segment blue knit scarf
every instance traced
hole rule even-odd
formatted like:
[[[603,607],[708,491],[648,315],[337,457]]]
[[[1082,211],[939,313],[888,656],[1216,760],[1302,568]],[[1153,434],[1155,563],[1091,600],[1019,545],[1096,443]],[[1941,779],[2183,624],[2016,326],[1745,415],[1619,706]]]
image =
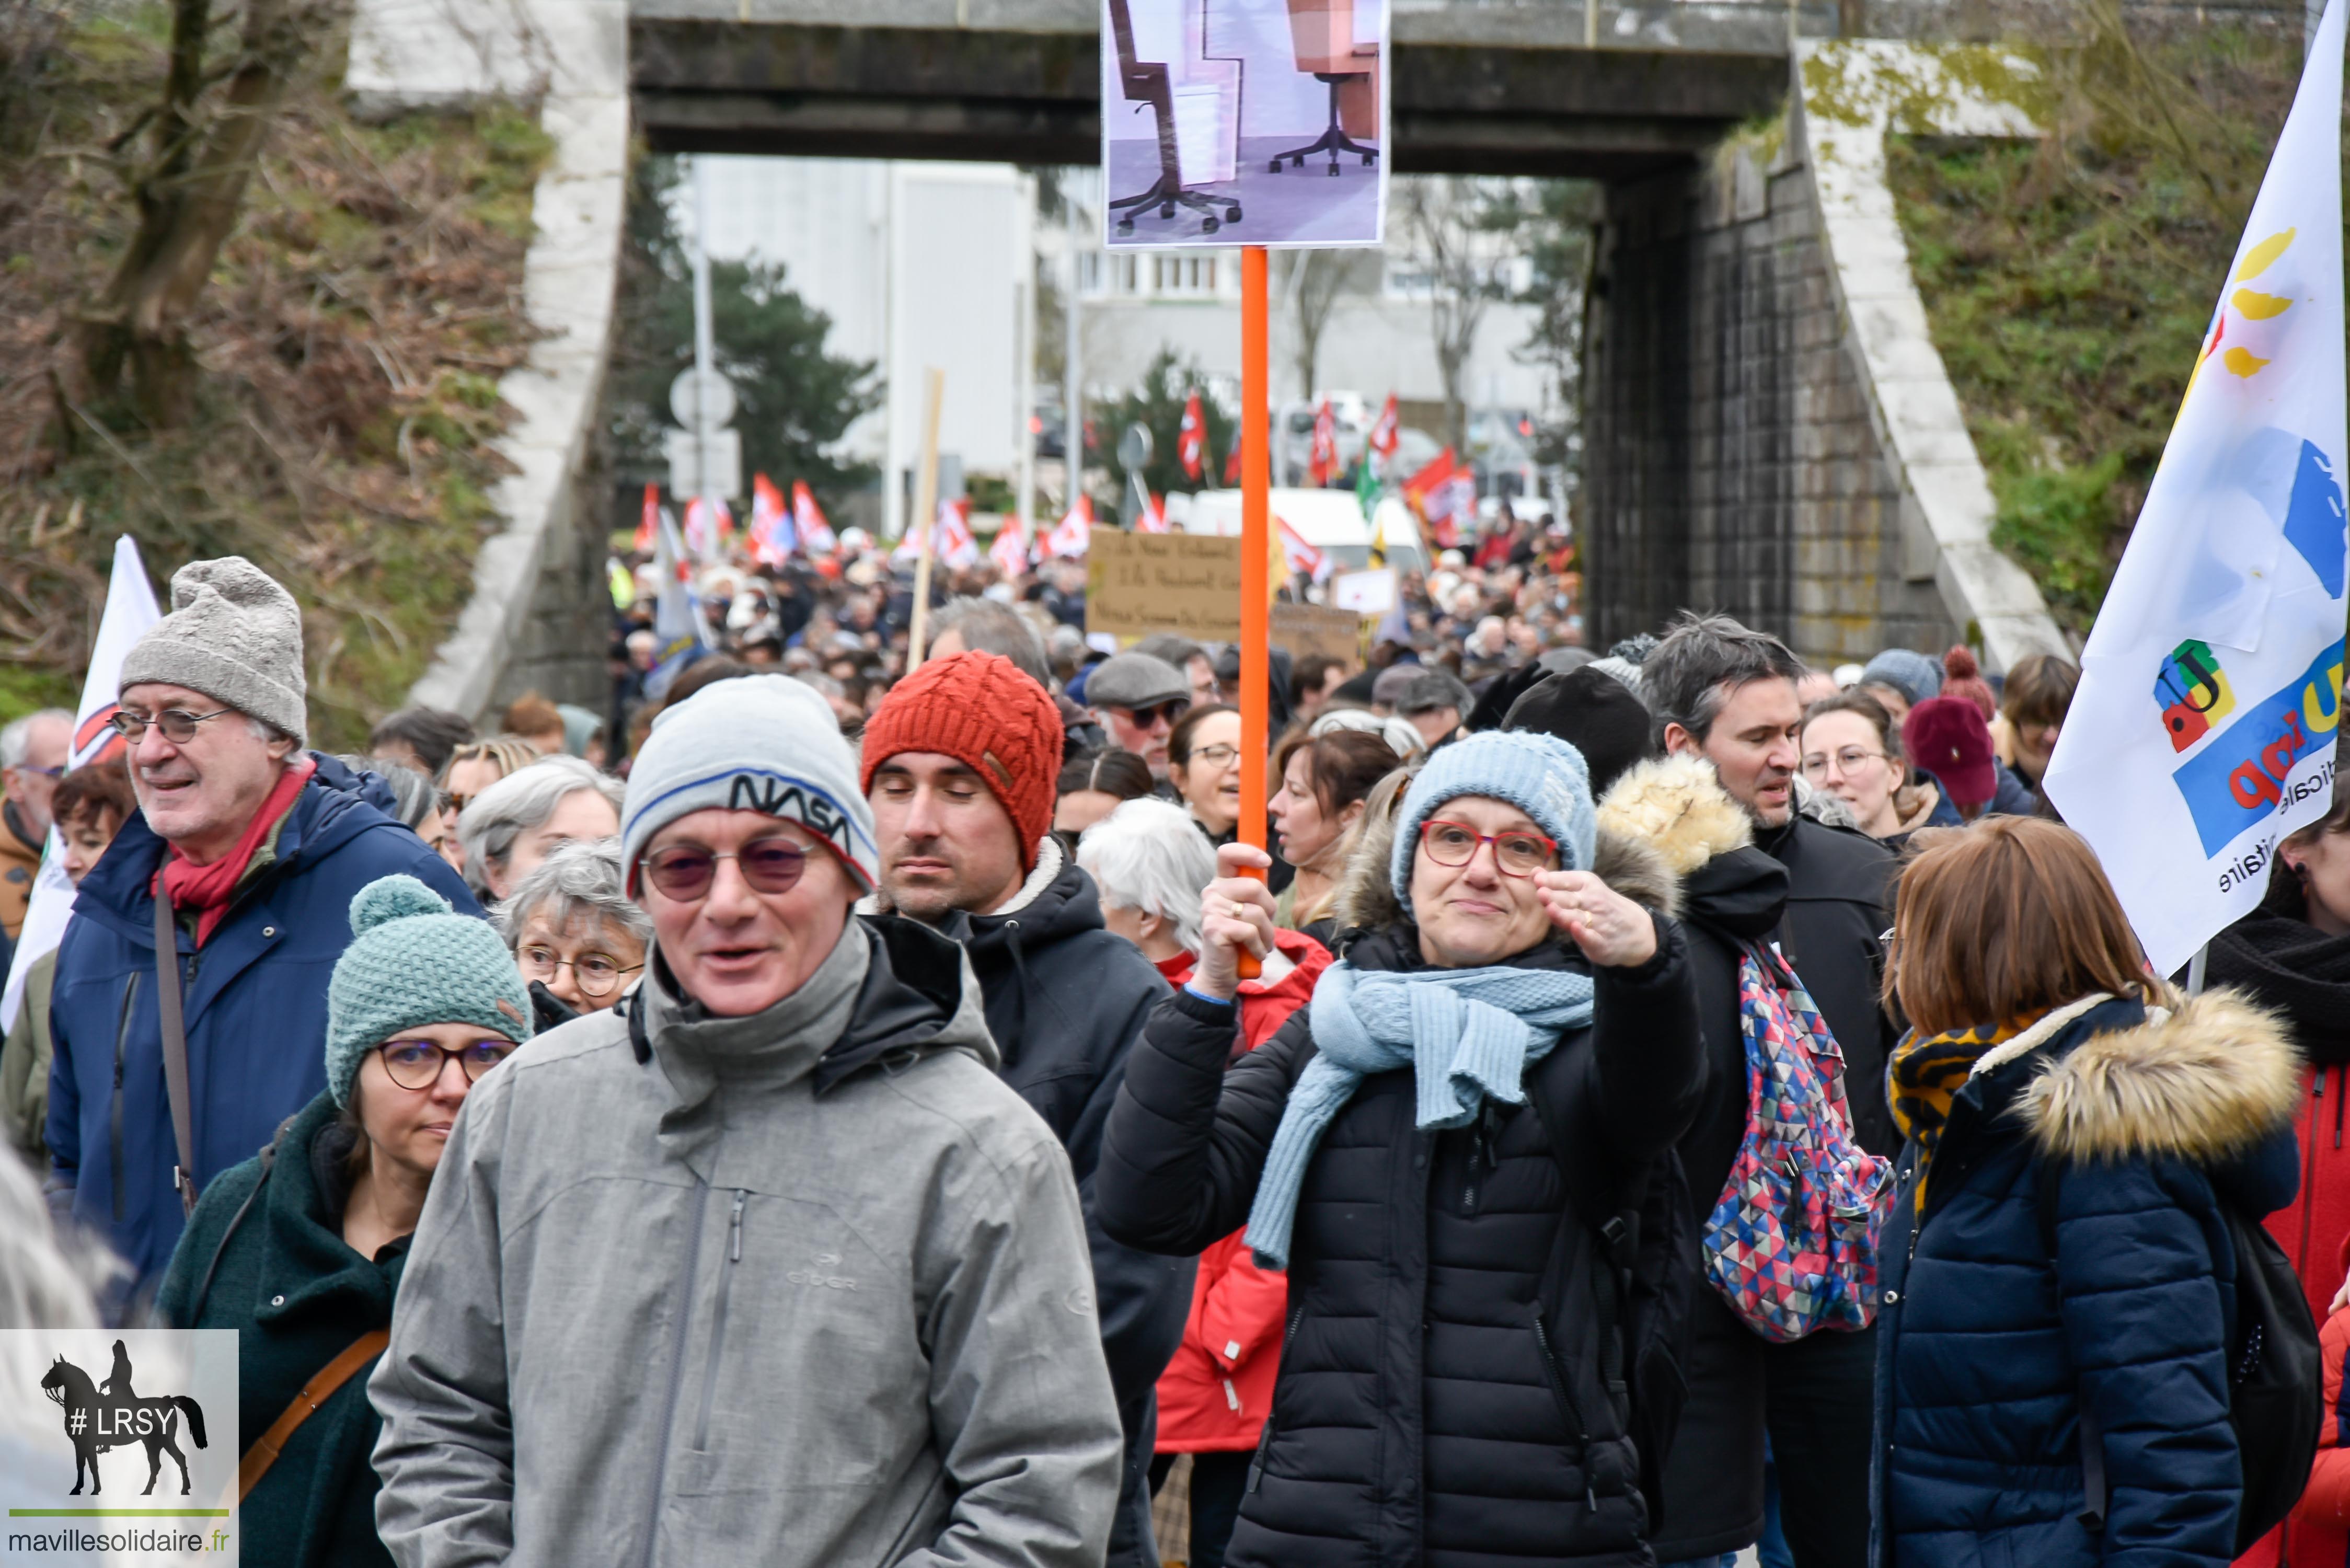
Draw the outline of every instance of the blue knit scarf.
[[[1523,1071],[1552,1050],[1564,1032],[1591,1021],[1594,988],[1590,977],[1571,971],[1502,967],[1364,971],[1343,961],[1325,970],[1312,996],[1310,1020],[1316,1054],[1303,1070],[1287,1101],[1258,1185],[1244,1237],[1259,1266],[1285,1270],[1295,1211],[1305,1172],[1325,1130],[1366,1076],[1412,1065],[1417,1073],[1416,1127],[1435,1131],[1464,1126],[1476,1116],[1487,1094],[1511,1105],[1524,1104]]]

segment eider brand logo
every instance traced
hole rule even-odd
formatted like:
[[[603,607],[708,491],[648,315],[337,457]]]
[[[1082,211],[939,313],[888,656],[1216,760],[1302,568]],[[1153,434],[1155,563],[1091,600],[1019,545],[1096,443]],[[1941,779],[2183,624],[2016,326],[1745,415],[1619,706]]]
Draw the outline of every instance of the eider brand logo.
[[[849,819],[831,800],[799,784],[768,776],[743,774],[733,776],[730,786],[728,809],[754,811],[795,821],[845,852],[850,849]]]
[[[838,1253],[825,1252],[815,1255],[812,1267],[787,1272],[786,1281],[794,1284],[852,1293],[858,1289],[858,1282],[840,1275],[835,1272],[843,1261]]]
[[[240,1552],[238,1335],[234,1330],[0,1329],[0,1389],[19,1417],[11,1434],[8,1461],[0,1465],[0,1503],[9,1522],[0,1539],[0,1564],[99,1562],[129,1564],[201,1562],[234,1564]],[[55,1407],[55,1417],[41,1414],[40,1399]]]

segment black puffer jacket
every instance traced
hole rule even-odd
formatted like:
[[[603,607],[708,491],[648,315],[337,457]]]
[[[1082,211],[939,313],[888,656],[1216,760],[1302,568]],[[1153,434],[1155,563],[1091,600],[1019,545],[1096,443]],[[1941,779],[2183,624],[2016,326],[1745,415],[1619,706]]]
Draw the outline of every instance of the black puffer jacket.
[[[1679,1148],[1698,1228],[1717,1204],[1746,1129],[1749,1110],[1744,1042],[1739,1005],[1741,944],[1769,940],[1787,904],[1788,876],[1783,866],[1753,846],[1751,822],[1702,761],[1676,757],[1642,764],[1623,775],[1600,805],[1601,829],[1648,845],[1677,877],[1707,1069],[1704,1096]],[[1663,1524],[1653,1543],[1659,1563],[1713,1558],[1755,1542],[1762,1527],[1766,1371],[1763,1342],[1738,1319],[1717,1291],[1700,1280],[1692,1294],[1689,1355],[1683,1367],[1690,1392],[1665,1471]]]
[[[1413,1075],[1404,1070],[1367,1077],[1325,1132],[1305,1175],[1292,1244],[1289,1322],[1273,1408],[1226,1560],[1236,1568],[1391,1564],[1398,1568],[1492,1568],[1496,1564],[1646,1564],[1648,1509],[1637,1483],[1638,1459],[1600,1381],[1591,1291],[1597,1241],[1568,1210],[1560,1155],[1621,1168],[1669,1150],[1697,1106],[1703,1069],[1683,939],[1672,920],[1659,918],[1659,953],[1641,969],[1598,971],[1595,1025],[1569,1034],[1528,1074],[1565,1125],[1549,1128],[1534,1109],[1492,1103],[1471,1127],[1432,1135],[1415,1130]],[[1157,1251],[1191,1252],[1243,1224],[1290,1088],[1315,1050],[1306,1010],[1227,1072],[1232,1011],[1183,992],[1161,1003],[1132,1062],[1103,1147],[1097,1197],[1112,1234]],[[1417,932],[1399,922],[1350,944],[1347,958],[1365,969],[1419,968]],[[1580,954],[1547,941],[1509,961],[1529,968],[1585,967]]]
[[[1112,1566],[1156,1563],[1149,1526],[1148,1470],[1155,1442],[1155,1384],[1180,1344],[1190,1307],[1196,1254],[1173,1259],[1134,1250],[1109,1239],[1097,1215],[1096,1176],[1105,1127],[1133,1049],[1153,1005],[1167,995],[1166,981],[1132,944],[1106,930],[1097,885],[1049,837],[1042,844],[1038,867],[1009,909],[983,917],[956,914],[941,929],[963,943],[981,985],[987,1024],[1003,1057],[999,1075],[1041,1116],[1067,1149],[1087,1223],[1103,1345],[1128,1437],[1128,1463],[1107,1560]]]

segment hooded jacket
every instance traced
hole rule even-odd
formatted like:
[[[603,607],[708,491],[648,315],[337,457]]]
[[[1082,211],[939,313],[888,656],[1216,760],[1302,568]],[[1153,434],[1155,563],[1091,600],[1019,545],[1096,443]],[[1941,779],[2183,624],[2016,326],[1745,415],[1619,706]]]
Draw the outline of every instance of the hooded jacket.
[[[1060,1147],[1001,1081],[969,970],[956,948],[911,921],[858,919],[801,991],[750,1018],[712,1018],[681,997],[658,962],[627,1011],[597,1012],[536,1039],[474,1087],[452,1134],[412,1245],[388,1350],[369,1387],[385,1425],[376,1453],[382,1539],[404,1565],[962,1563],[1087,1568],[1101,1562],[1118,1483],[1121,1433],[1100,1354],[1077,1198]]]
[[[1568,1212],[1561,1157],[1633,1165],[1670,1149],[1694,1109],[1703,1072],[1679,929],[1659,917],[1658,954],[1644,967],[1597,971],[1595,1019],[1528,1069],[1536,1096],[1565,1122],[1491,1099],[1472,1125],[1432,1135],[1414,1129],[1414,1075],[1408,1070],[1367,1075],[1325,1131],[1303,1178],[1288,1273],[1290,1303],[1273,1405],[1225,1561],[1236,1568],[1650,1563],[1639,1459],[1599,1376],[1596,1324],[1587,1303],[1598,1239]],[[1099,1202],[1115,1235],[1168,1252],[1192,1251],[1226,1237],[1244,1220],[1291,1087],[1315,1051],[1309,1010],[1226,1071],[1234,1010],[1181,992],[1160,1005],[1132,1063],[1102,1150]],[[1386,888],[1386,858],[1366,841],[1339,895],[1345,922],[1374,928],[1348,943],[1345,958],[1362,968],[1418,968],[1418,940]],[[1528,967],[1584,967],[1579,955],[1547,939],[1507,962]],[[1655,871],[1654,857],[1603,837],[1601,864]]]
[[[1700,1231],[1727,1182],[1748,1122],[1747,1072],[1739,998],[1741,945],[1769,942],[1786,909],[1788,878],[1784,867],[1752,846],[1752,824],[1703,761],[1679,755],[1640,764],[1621,776],[1599,805],[1602,830],[1648,845],[1679,880],[1679,896],[1706,1061],[1703,1097],[1679,1147],[1696,1221]],[[1751,1545],[1761,1535],[1764,1513],[1765,1345],[1702,1279],[1692,1289],[1689,1355],[1682,1366],[1690,1391],[1665,1473],[1664,1523],[1653,1544],[1659,1563],[1711,1558]]]
[[[2297,1171],[2291,1118],[2299,1085],[2292,1047],[2272,1016],[2223,990],[2152,1011],[2134,1000],[2105,998],[2066,1020],[2064,1010],[1985,1055],[1956,1096],[1929,1169],[1921,1216],[1916,1146],[1904,1150],[1881,1252],[1873,1558],[1886,1568],[1971,1568],[1988,1563],[2064,1568],[2125,1563],[2224,1565],[2232,1558],[2241,1482],[2227,1395],[2235,1267],[2220,1203],[2262,1216],[2291,1199]],[[2079,1428],[2085,1400],[2100,1426],[2109,1500],[2101,1535],[2085,1529]],[[2051,1258],[2039,1210],[2040,1166],[2058,1160]]]
[[[171,1261],[155,1303],[162,1322],[175,1328],[229,1329],[238,1333],[240,1430],[248,1444],[268,1428],[318,1372],[364,1334],[387,1327],[411,1239],[400,1238],[369,1259],[343,1241],[342,1220],[350,1190],[343,1163],[352,1146],[330,1097],[323,1093],[292,1120],[269,1152],[232,1168],[208,1187]],[[377,1479],[369,1460],[381,1426],[358,1375],[332,1393],[287,1440],[280,1456],[239,1508],[244,1550],[276,1568],[356,1568],[392,1563],[375,1529]]]
[[[381,780],[313,752],[317,770],[281,822],[272,860],[240,888],[230,910],[200,950],[182,926],[177,946],[189,1065],[196,1181],[200,1187],[268,1143],[278,1125],[323,1092],[328,985],[336,961],[351,940],[349,903],[367,884],[398,872],[419,877],[466,915],[481,911],[459,875],[385,809],[392,801]],[[156,988],[152,883],[167,846],[134,812],[80,887],[58,954],[50,1015],[53,1059],[47,1136],[54,1168],[52,1199],[129,1261],[141,1287],[160,1274],[183,1226],[183,1210],[170,1176],[178,1160],[164,1078]]]
[[[1155,1435],[1154,1385],[1180,1343],[1191,1298],[1193,1260],[1158,1257],[1118,1244],[1098,1226],[1093,1187],[1103,1132],[1135,1041],[1167,985],[1153,965],[1103,924],[1098,888],[1050,836],[1041,841],[1037,866],[1005,909],[980,917],[958,911],[939,929],[964,945],[983,996],[987,1028],[1000,1047],[1002,1078],[1042,1116],[1067,1151],[1088,1228],[1104,1351],[1125,1422],[1128,1445],[1118,1511],[1109,1547],[1111,1564],[1151,1564],[1157,1561],[1150,1535],[1148,1473]]]

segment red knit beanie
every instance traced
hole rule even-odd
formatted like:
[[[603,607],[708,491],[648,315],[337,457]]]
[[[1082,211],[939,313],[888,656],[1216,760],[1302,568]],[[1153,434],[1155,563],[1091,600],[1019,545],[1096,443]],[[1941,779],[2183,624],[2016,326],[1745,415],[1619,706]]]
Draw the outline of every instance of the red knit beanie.
[[[1978,663],[1970,649],[1963,645],[1956,645],[1943,657],[1944,679],[1939,696],[1961,698],[1972,702],[1989,723],[1997,714],[1996,700],[1987,681],[1981,678]]]
[[[891,757],[907,752],[948,755],[973,770],[1003,805],[1020,836],[1024,869],[1034,870],[1039,844],[1051,826],[1065,741],[1058,711],[1045,690],[1001,655],[973,650],[929,660],[893,687],[868,719],[863,732],[859,785],[869,796],[874,773]]]

